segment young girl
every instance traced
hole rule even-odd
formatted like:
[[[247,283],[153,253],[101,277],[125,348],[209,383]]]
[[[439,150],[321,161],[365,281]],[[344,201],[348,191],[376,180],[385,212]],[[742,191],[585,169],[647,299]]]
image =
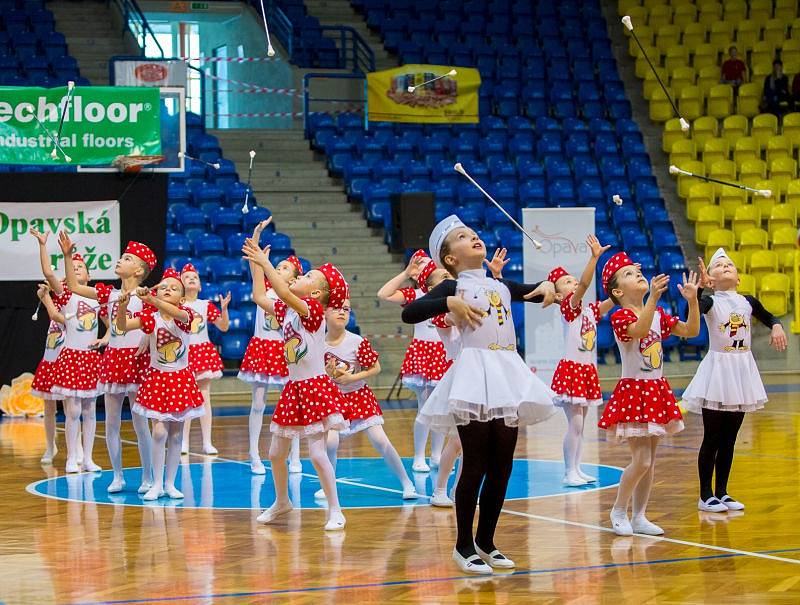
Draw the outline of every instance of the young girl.
[[[712,257],[707,272],[702,258],[699,259],[701,282],[700,295],[704,286],[712,287],[712,296],[699,296],[699,307],[709,329],[710,346],[693,379],[683,394],[683,402],[687,409],[696,413],[702,413],[704,434],[698,457],[700,496],[698,507],[701,511],[718,512],[744,509],[744,505],[727,494],[727,484],[732,464],[736,439],[746,413],[763,408],[767,398],[751,349],[752,317],[771,329],[770,344],[776,351],[786,351],[787,339],[779,320],[766,310],[758,300],[751,296],[743,296],[735,292],[739,282],[737,267],[721,247]],[[712,492],[712,478],[716,470],[715,488]]]
[[[403,310],[402,318],[405,323],[418,323],[450,311],[461,333],[456,360],[431,394],[420,412],[421,419],[435,430],[443,431],[458,430],[463,450],[463,468],[456,492],[457,541],[452,557],[462,571],[473,573],[492,573],[492,568],[511,568],[515,565],[495,547],[494,535],[512,468],[518,426],[542,421],[554,413],[551,390],[533,374],[516,351],[516,338],[511,310],[511,301],[538,300],[553,302],[555,295],[552,284],[526,285],[487,277],[483,265],[486,258],[486,248],[475,232],[464,225],[457,216],[451,215],[437,225],[430,236],[430,251],[457,280],[445,280],[421,299],[411,303]],[[473,539],[472,525],[479,492],[481,505],[477,533]]]
[[[404,385],[416,394],[418,402],[418,409],[421,409],[430,393],[450,366],[445,353],[443,345],[434,325],[429,320],[415,325],[413,338],[406,352],[400,371]],[[423,250],[417,250],[405,270],[387,282],[377,293],[379,299],[405,306],[424,295],[447,275],[446,271],[438,271],[438,282],[434,275],[436,266]],[[431,467],[438,467],[444,442],[444,436],[438,433],[431,434],[431,451],[430,466],[425,459],[425,451],[430,428],[420,420],[419,414],[415,420],[413,437],[415,454],[412,466],[413,472],[429,472]],[[417,282],[418,288],[403,288],[402,285],[409,279]]]
[[[189,351],[189,364],[204,398],[204,412],[200,419],[204,455],[217,455],[218,451],[211,442],[212,415],[210,397],[210,380],[221,378],[223,367],[222,360],[215,346],[209,339],[208,324],[212,323],[222,332],[226,332],[229,327],[228,305],[231,299],[231,292],[219,299],[221,310],[211,301],[198,299],[198,295],[201,290],[200,277],[195,267],[190,262],[181,269],[181,279],[184,286],[185,296],[184,306],[191,308],[194,312],[191,329]],[[189,438],[191,419],[186,419],[183,432],[182,453],[189,453]]]
[[[365,380],[380,373],[379,355],[368,340],[345,329],[350,317],[350,302],[346,299],[340,308],[327,307],[325,314],[327,330],[325,338],[325,363],[327,372],[338,386],[344,397],[346,406],[344,416],[351,426],[340,435],[345,438],[363,430],[373,447],[384,459],[390,470],[401,483],[403,499],[415,499],[419,498],[397,452],[382,427],[384,422],[379,404]],[[340,432],[331,429],[326,436],[328,456],[335,471]],[[315,495],[318,499],[325,496],[320,489]]]
[[[595,477],[585,474],[581,469],[580,464],[585,418],[589,407],[601,405],[602,397],[595,360],[597,322],[614,307],[610,300],[594,302],[583,308],[582,303],[583,297],[591,285],[594,276],[597,260],[611,246],[601,246],[595,235],[589,235],[586,242],[592,253],[579,282],[562,267],[553,268],[547,279],[554,284],[557,295],[561,296],[560,312],[565,323],[566,349],[564,358],[560,360],[553,377],[551,387],[556,394],[554,404],[564,410],[568,424],[563,443],[563,451],[565,466],[564,485],[574,487],[597,481]]]
[[[180,458],[183,424],[187,419],[202,416],[204,400],[189,365],[189,341],[194,312],[184,305],[184,289],[180,274],[168,267],[157,287],[155,296],[146,288],[138,288],[135,293],[145,306],[129,320],[127,310],[131,293],[123,292],[118,299],[118,312],[115,319],[118,330],[123,333],[129,330],[140,329],[148,335],[150,364],[132,407],[133,413],[153,421],[153,438],[152,458],[153,486],[143,495],[143,500],[150,501],[166,496],[172,499],[180,499],[184,496],[174,485]],[[166,480],[164,476],[165,464],[165,447],[168,443],[166,462]]]
[[[644,304],[644,298],[648,291],[648,283],[637,266],[623,251],[611,257],[604,266],[601,277],[604,290],[621,309],[612,314],[611,322],[622,359],[622,375],[597,425],[620,440],[628,442],[632,458],[621,477],[616,500],[610,514],[613,529],[618,535],[629,536],[635,532],[650,535],[664,534],[663,529],[648,520],[645,515],[653,480],[657,445],[660,437],[683,430],[683,421],[671,388],[662,374],[662,341],[672,333],[688,339],[699,334],[699,313],[696,295],[698,285],[697,276],[693,272],[677,287],[690,306],[686,323],[670,315],[657,306],[659,299],[668,286],[669,276],[663,275],[654,276],[649,286],[650,295]],[[633,520],[629,521],[627,511],[631,498],[633,502]]]
[[[325,530],[342,530],[346,525],[339,503],[334,470],[326,454],[325,431],[348,428],[343,415],[347,403],[333,381],[326,373],[324,357],[325,307],[340,308],[349,297],[347,283],[339,270],[329,262],[300,276],[289,286],[278,276],[267,255],[254,239],[248,239],[243,248],[244,257],[252,262],[254,301],[277,319],[283,330],[284,352],[289,369],[289,377],[273,415],[270,429],[273,434],[269,455],[276,496],[276,501],[257,518],[260,523],[269,523],[293,509],[288,494],[288,476],[285,463],[293,437],[307,436],[311,462],[315,468],[328,503]],[[279,299],[273,302],[266,296],[265,275]]]
[[[255,319],[254,335],[250,340],[240,367],[238,378],[252,385],[252,399],[249,417],[249,453],[251,472],[258,475],[266,473],[259,451],[259,442],[268,390],[272,386],[284,387],[288,374],[288,369],[284,353],[284,343],[280,325],[273,315],[267,314],[262,307],[257,305]],[[275,271],[279,278],[290,286],[302,272],[302,266],[297,256],[291,256],[277,264]],[[289,468],[290,473],[298,473],[302,471],[299,455],[299,437],[292,440]],[[259,242],[262,231],[271,221],[271,216],[267,221],[257,224],[253,233],[253,241]],[[278,297],[267,281],[267,297],[274,302]]]

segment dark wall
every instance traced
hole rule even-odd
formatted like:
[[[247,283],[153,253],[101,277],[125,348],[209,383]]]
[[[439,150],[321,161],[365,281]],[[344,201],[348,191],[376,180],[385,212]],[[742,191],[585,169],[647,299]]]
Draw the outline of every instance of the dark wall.
[[[167,185],[168,175],[147,173],[132,175],[112,173],[94,174],[60,173],[13,173],[0,175],[0,200],[7,202],[60,202],[106,200],[120,200],[121,246],[125,246],[129,240],[137,240],[150,246],[157,255],[159,263],[146,283],[153,284],[159,279],[163,265],[166,228]],[[10,383],[11,379],[26,371],[33,372],[43,353],[48,321],[46,312],[40,312],[38,322],[32,322],[31,316],[36,306],[36,283],[41,281],[41,275],[32,275],[30,282],[0,281],[0,385]],[[38,254],[38,246],[31,236],[31,254]]]

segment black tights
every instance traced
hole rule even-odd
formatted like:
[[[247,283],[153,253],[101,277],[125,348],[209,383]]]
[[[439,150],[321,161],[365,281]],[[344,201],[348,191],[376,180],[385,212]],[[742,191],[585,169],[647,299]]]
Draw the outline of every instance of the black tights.
[[[704,431],[704,437],[699,451],[698,462],[701,496],[704,501],[714,496],[721,498],[727,494],[727,484],[732,464],[736,439],[744,418],[745,412],[736,412],[712,410],[703,408],[702,412]],[[712,477],[716,470],[715,489],[712,493]]]
[[[463,452],[462,471],[456,490],[457,543],[456,547],[463,557],[475,554],[472,527],[480,492],[480,511],[475,543],[487,553],[495,549],[493,540],[511,472],[518,431],[516,427],[508,427],[502,418],[486,422],[471,422],[458,428]]]

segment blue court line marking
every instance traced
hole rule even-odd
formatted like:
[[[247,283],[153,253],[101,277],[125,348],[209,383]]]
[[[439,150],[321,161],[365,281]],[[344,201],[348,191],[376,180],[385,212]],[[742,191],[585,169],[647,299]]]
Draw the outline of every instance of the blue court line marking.
[[[174,602],[195,599],[230,598],[264,596],[348,590],[404,586],[471,580],[478,582],[490,579],[499,579],[581,571],[586,571],[645,566],[741,557],[747,555],[741,554],[717,554],[709,555],[617,563],[610,563],[581,566],[559,567],[539,569],[523,570],[489,576],[469,575],[416,579],[399,580],[369,583],[299,588],[291,588],[266,591],[255,591],[228,593],[200,594],[196,595],[140,599],[80,602],[72,602],[68,605],[121,605],[141,603]],[[761,551],[760,554],[770,554],[798,552],[800,548]]]

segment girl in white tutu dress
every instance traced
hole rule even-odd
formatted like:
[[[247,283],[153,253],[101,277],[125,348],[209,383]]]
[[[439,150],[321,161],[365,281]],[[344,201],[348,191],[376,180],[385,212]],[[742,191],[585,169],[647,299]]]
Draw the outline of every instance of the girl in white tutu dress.
[[[721,512],[744,509],[744,505],[727,494],[727,484],[732,464],[736,439],[746,413],[763,408],[767,398],[751,349],[752,326],[751,322],[754,317],[771,329],[770,344],[776,351],[785,351],[788,341],[779,321],[752,296],[743,296],[735,292],[739,281],[737,268],[721,247],[711,258],[707,272],[701,257],[700,261],[701,285],[713,288],[712,296],[701,296],[702,286],[698,293],[700,310],[708,326],[710,344],[709,349],[683,396],[684,406],[690,411],[703,414],[704,435],[698,458],[700,485],[699,510]],[[715,488],[712,492],[712,479],[716,469]]]
[[[473,573],[492,573],[492,568],[512,568],[515,564],[500,552],[494,544],[494,534],[511,472],[518,427],[544,420],[553,414],[552,391],[533,374],[516,351],[516,336],[510,308],[512,300],[552,303],[555,299],[554,287],[549,282],[527,285],[487,277],[483,264],[486,257],[485,245],[473,230],[466,227],[454,214],[435,226],[430,238],[430,253],[458,280],[446,280],[431,290],[428,295],[406,306],[402,314],[403,322],[415,324],[449,312],[459,327],[460,344],[454,363],[435,388],[420,411],[420,419],[439,432],[458,431],[463,449],[463,468],[456,492],[457,541],[452,558],[463,571]],[[478,527],[474,539],[472,529],[479,492],[481,503]]]

